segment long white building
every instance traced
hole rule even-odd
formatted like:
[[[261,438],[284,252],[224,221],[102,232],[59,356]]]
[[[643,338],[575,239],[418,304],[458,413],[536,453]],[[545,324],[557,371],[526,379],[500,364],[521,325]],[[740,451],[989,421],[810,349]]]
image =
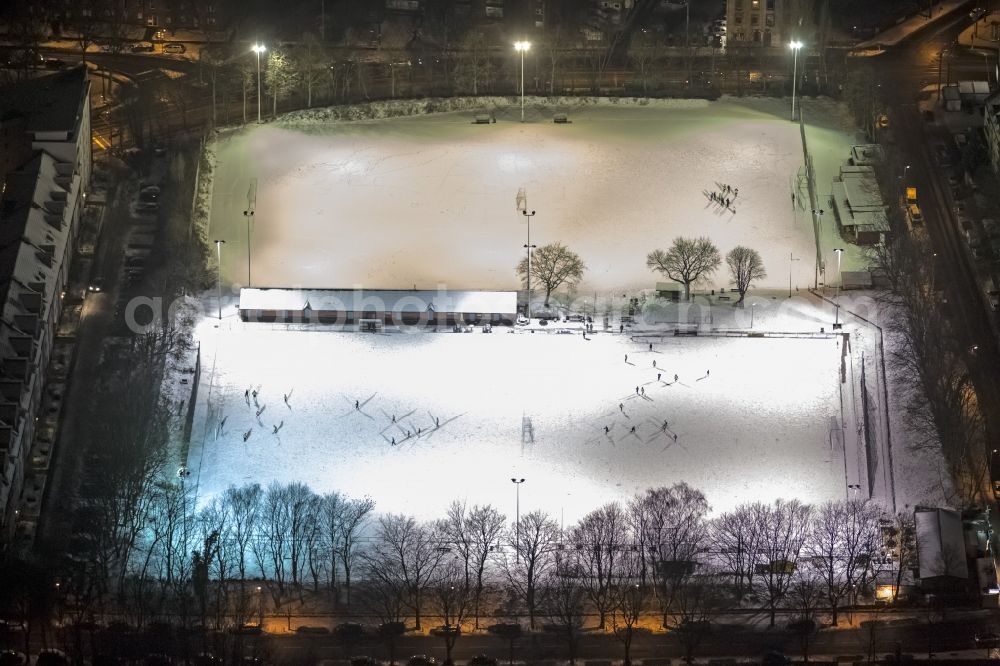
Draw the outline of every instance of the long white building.
[[[61,302],[76,242],[84,195],[88,187],[92,167],[89,86],[85,68],[81,67],[31,80],[6,88],[0,99],[0,121],[10,130],[4,134],[8,155],[19,155],[25,158],[20,164],[5,161],[0,196],[0,389],[0,547],[9,542],[16,524],[15,510],[30,469],[29,453],[34,437],[34,427],[61,309]]]

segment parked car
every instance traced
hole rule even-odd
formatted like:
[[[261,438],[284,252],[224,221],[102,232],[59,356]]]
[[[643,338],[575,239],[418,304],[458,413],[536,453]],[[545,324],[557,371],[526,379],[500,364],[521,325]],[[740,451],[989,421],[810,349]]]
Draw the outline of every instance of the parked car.
[[[350,659],[350,666],[380,666],[380,662],[372,657],[368,656],[356,656],[351,658]]]
[[[229,628],[229,633],[236,635],[260,635],[262,632],[262,628],[260,624],[252,623],[246,623],[239,625],[235,625]]]
[[[181,54],[185,53],[186,49],[185,45],[181,43],[175,42],[168,42],[163,45],[162,50],[163,53],[172,54]]]
[[[68,66],[66,62],[58,58],[45,58],[43,61],[43,65],[46,69],[59,70],[64,69]]]
[[[519,326],[524,326],[530,324],[528,318],[523,315],[519,314],[517,317],[516,324]]]
[[[407,665],[410,666],[436,666],[437,662],[435,658],[424,654],[417,654],[419,655],[414,655],[408,660]]]
[[[136,53],[150,53],[154,51],[154,47],[152,44],[144,43],[133,44],[130,48],[131,52]]]
[[[475,656],[468,662],[469,666],[497,666],[498,660],[484,654],[480,654]]]
[[[330,633],[328,628],[320,626],[308,626],[304,625],[296,628],[296,633],[310,635],[326,635]]]

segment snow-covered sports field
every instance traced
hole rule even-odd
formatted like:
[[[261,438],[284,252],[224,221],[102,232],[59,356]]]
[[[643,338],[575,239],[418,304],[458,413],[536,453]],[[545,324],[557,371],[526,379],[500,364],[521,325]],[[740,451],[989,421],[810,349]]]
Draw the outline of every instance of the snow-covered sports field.
[[[558,125],[540,116],[523,125],[508,111],[493,125],[471,125],[472,112],[454,112],[382,120],[254,126],[218,141],[209,238],[227,240],[223,252],[223,280],[244,286],[247,281],[247,194],[256,182],[256,213],[251,237],[253,286],[403,288],[516,289],[514,266],[523,254],[527,226],[514,205],[519,188],[526,188],[528,209],[537,211],[531,226],[531,243],[563,242],[580,255],[589,267],[579,292],[649,288],[657,278],[644,265],[648,250],[668,247],[675,236],[709,236],[724,253],[739,243],[758,249],[771,276],[758,286],[787,287],[790,254],[805,260],[792,263],[794,284],[804,287],[814,280],[815,240],[805,201],[793,210],[791,192],[806,196],[800,172],[804,160],[798,124],[787,121],[787,100],[679,100],[641,106],[600,104],[569,111],[572,124]],[[829,192],[829,176],[847,155],[852,138],[837,128],[836,114],[827,109],[806,115],[816,126],[809,149],[832,160],[832,170],[821,166],[820,192]],[[723,184],[739,190],[728,210],[713,204],[706,195]],[[727,277],[722,270],[708,286],[727,286]]]
[[[202,504],[231,484],[303,481],[320,493],[334,490],[376,498],[379,509],[436,519],[453,499],[495,504],[514,514],[512,476],[528,479],[521,490],[521,511],[540,508],[571,521],[608,500],[623,499],[650,486],[684,481],[703,490],[715,510],[725,510],[740,502],[792,497],[811,503],[845,496],[845,467],[841,447],[831,444],[831,420],[840,418],[838,375],[840,339],[654,338],[651,353],[648,340],[615,334],[579,335],[528,332],[373,334],[297,331],[228,319],[220,330],[206,319],[201,329],[203,374],[189,460]],[[258,388],[256,400],[244,392]]]

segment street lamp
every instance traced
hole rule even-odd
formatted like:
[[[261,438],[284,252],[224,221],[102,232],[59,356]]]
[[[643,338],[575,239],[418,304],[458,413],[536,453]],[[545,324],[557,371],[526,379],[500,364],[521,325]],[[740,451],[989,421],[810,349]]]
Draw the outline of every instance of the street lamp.
[[[530,321],[531,315],[530,305],[531,263],[531,251],[537,247],[530,243],[530,224],[531,218],[537,213],[533,209],[530,213],[526,210],[522,210],[522,214],[526,218],[528,226],[527,229],[527,243],[523,245],[527,253],[527,283],[526,316]]]
[[[842,248],[835,248],[834,251],[837,255],[837,262],[838,280],[837,289],[835,297],[836,311],[834,327],[835,329],[840,327],[839,320],[839,295],[842,284],[841,260],[844,249]]]
[[[519,551],[520,547],[519,534],[519,486],[525,482],[525,478],[511,478],[511,482],[516,486],[516,518],[515,527],[516,531],[515,544],[516,560],[519,564]]]
[[[243,212],[246,219],[247,225],[247,254],[248,274],[247,287],[251,287],[251,230],[251,226],[255,213],[255,209],[251,208]]]
[[[218,309],[218,317],[221,323],[222,315],[221,286],[221,247],[225,242],[225,240],[213,240],[217,247],[217,287]]]
[[[799,50],[803,47],[802,41],[794,40],[789,43],[789,48],[793,49],[793,83],[791,109],[791,120],[795,121],[795,102],[797,82],[797,58]]]
[[[751,303],[751,321],[750,326],[752,330],[754,327],[754,315],[755,311],[756,303]]]
[[[524,123],[524,56],[526,51],[530,50],[531,44],[527,41],[519,41],[514,43],[514,48],[520,55],[520,62],[521,66],[520,71],[520,81],[521,105],[520,103],[521,122]]]
[[[258,123],[262,123],[261,110],[261,94],[262,96],[261,81],[260,56],[266,51],[266,47],[262,44],[255,43],[251,50],[256,53],[257,59],[257,78],[258,88],[257,93],[258,119]]]
[[[800,258],[795,258],[793,254],[794,253],[790,253],[789,278],[789,290],[788,297],[791,298],[792,296],[792,262],[800,260]]]

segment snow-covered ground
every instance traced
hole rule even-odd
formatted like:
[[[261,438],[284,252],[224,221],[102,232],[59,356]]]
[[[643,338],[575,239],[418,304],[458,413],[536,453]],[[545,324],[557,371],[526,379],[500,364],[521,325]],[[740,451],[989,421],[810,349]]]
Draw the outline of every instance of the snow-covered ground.
[[[319,492],[337,490],[353,496],[372,495],[382,511],[403,512],[425,518],[441,517],[449,501],[460,499],[512,508],[511,476],[528,479],[521,492],[522,511],[541,508],[570,521],[606,501],[625,498],[650,486],[685,481],[705,492],[715,510],[724,510],[744,501],[793,497],[810,503],[846,496],[845,463],[831,430],[839,419],[840,339],[654,338],[652,353],[647,339],[614,334],[581,335],[511,333],[502,328],[491,334],[419,333],[364,334],[290,330],[228,318],[220,330],[209,318],[199,331],[205,368],[188,464],[197,480],[200,503],[233,484],[303,481]],[[258,406],[244,391],[259,387]]]
[[[223,272],[226,282],[247,284],[246,211],[250,183],[256,180],[256,213],[252,235],[252,284],[261,286],[398,288],[402,287],[508,289],[518,287],[513,268],[523,253],[527,227],[514,205],[518,188],[526,187],[528,208],[537,211],[531,226],[531,243],[563,242],[579,253],[589,267],[580,293],[649,288],[659,279],[644,266],[648,250],[669,245],[675,236],[709,236],[723,253],[739,243],[759,249],[771,276],[760,286],[786,286],[790,255],[803,260],[792,263],[794,285],[813,285],[816,249],[809,213],[791,208],[791,190],[799,188],[803,156],[798,124],[787,121],[788,100],[689,101],[679,104],[580,106],[570,111],[571,125],[557,125],[536,116],[534,122],[520,124],[513,113],[500,113],[497,124],[471,125],[472,112],[456,112],[380,120],[273,125],[251,128],[220,140],[208,238],[224,238]],[[830,190],[827,175],[847,157],[853,136],[843,130],[836,104],[809,101],[806,107],[811,151],[817,154],[820,193]],[[722,183],[739,189],[731,214],[710,203],[705,194]],[[727,286],[727,276],[721,270],[707,286]]]

